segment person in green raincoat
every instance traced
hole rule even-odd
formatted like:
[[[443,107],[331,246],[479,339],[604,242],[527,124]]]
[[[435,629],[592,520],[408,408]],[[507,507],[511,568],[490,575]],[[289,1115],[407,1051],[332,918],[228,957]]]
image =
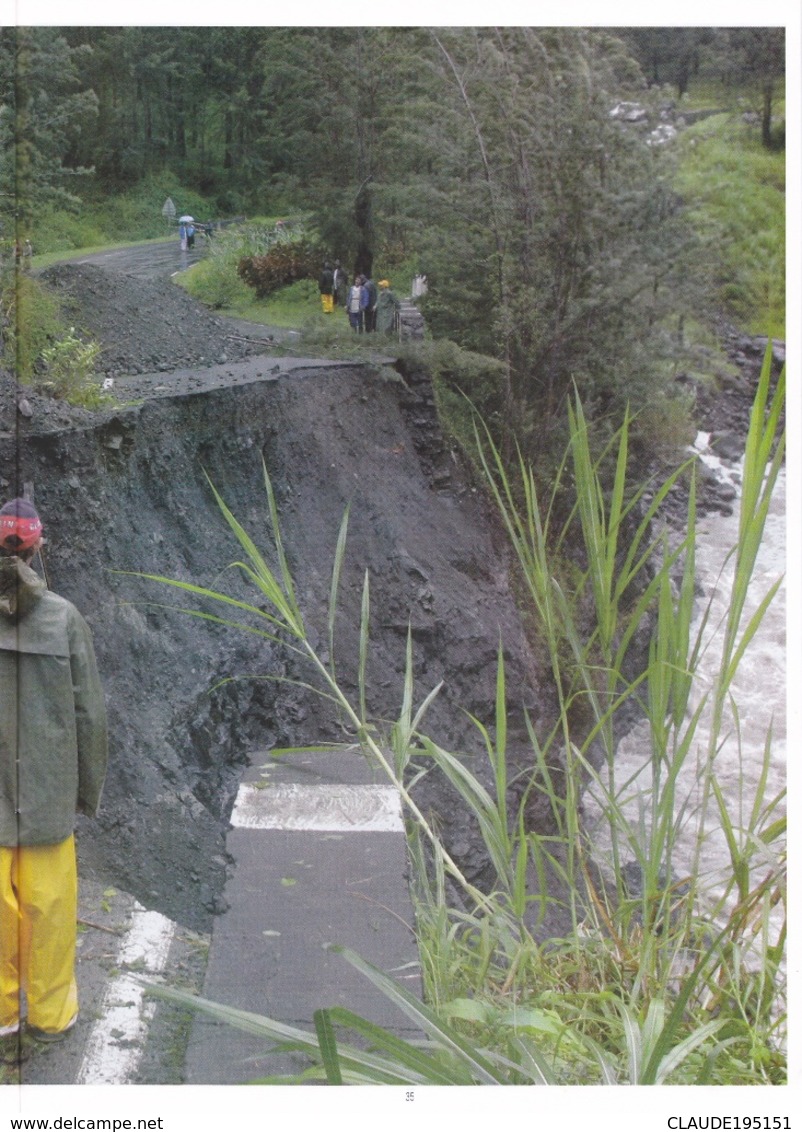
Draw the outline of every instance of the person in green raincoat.
[[[390,334],[395,333],[398,329],[399,321],[400,302],[391,289],[390,281],[383,279],[378,282],[379,291],[376,310],[376,331],[381,333]]]
[[[13,1063],[29,1054],[28,1036],[37,1042],[57,1041],[74,1028],[79,1005],[75,975],[77,902],[77,880],[74,830],[76,810],[94,817],[99,806],[107,765],[107,730],[105,701],[97,670],[91,632],[78,610],[67,600],[53,593],[30,566],[42,543],[42,523],[32,503],[18,498],[0,508],[0,1062]]]

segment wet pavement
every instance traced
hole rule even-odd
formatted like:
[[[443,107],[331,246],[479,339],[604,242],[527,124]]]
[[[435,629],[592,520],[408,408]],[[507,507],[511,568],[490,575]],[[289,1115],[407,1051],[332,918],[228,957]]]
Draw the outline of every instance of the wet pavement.
[[[63,1042],[37,1048],[37,1052],[20,1066],[0,1066],[0,1085],[179,1084],[183,1079],[183,1051],[188,1030],[188,1018],[173,1007],[146,996],[141,977],[148,976],[171,985],[200,990],[210,937],[192,932],[154,911],[147,911],[129,893],[82,877],[80,881],[77,960],[76,969],[79,991],[79,1021]],[[177,1046],[181,1052],[177,1060],[174,1054]]]
[[[256,754],[241,786],[226,846],[234,864],[223,896],[230,908],[214,922],[204,989],[206,998],[313,1032],[313,1013],[320,1008],[343,1006],[407,1039],[419,1037],[402,1013],[329,945],[346,946],[393,976],[412,993],[421,994],[420,967],[408,881],[407,848],[399,796],[358,752],[332,755],[305,752],[279,760]],[[198,1015],[193,1026],[186,1064],[186,1082],[194,1084],[234,1084],[301,1070],[304,1064],[290,1054],[268,1052],[272,1043]]]
[[[0,1084],[52,1085],[235,1084],[301,1071],[307,1063],[292,1053],[272,1052],[273,1043],[154,998],[145,991],[146,980],[203,994],[204,998],[313,1032],[315,1011],[340,1005],[409,1040],[420,1037],[402,1013],[329,945],[349,947],[419,997],[421,976],[408,879],[409,863],[399,794],[357,751],[335,755],[304,752],[277,760],[268,753],[254,753],[239,792],[226,844],[232,867],[223,897],[229,908],[215,919],[211,936],[191,932],[113,887],[82,879],[77,970],[80,1001],[79,1023],[63,1042],[41,1049],[20,1067],[0,1067]]]
[[[142,278],[165,278],[186,270],[204,257],[207,251],[207,243],[201,236],[192,250],[182,251],[178,240],[161,241],[132,246],[71,258],[70,262],[78,264],[90,264],[115,270]]]

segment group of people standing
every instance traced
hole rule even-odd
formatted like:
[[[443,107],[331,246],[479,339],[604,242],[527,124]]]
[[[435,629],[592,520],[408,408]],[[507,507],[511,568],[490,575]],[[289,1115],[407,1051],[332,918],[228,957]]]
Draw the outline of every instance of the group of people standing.
[[[323,313],[332,313],[335,305],[342,307],[348,315],[350,325],[355,333],[374,332],[389,334],[398,329],[400,302],[391,289],[390,280],[383,279],[376,283],[364,274],[357,274],[352,285],[348,286],[348,278],[339,261],[335,261],[334,267],[325,262],[318,281]]]

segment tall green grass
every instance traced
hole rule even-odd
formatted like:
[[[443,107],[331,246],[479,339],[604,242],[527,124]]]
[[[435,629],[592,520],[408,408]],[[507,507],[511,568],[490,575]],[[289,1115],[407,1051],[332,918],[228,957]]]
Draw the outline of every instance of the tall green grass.
[[[34,278],[12,266],[4,268],[0,274],[0,326],[2,330],[2,363],[21,381],[28,381],[33,377],[36,363],[46,348],[66,330],[57,299],[40,286]]]
[[[690,127],[680,138],[681,152],[676,184],[693,222],[708,248],[710,297],[727,307],[733,319],[751,333],[785,339],[785,153],[764,150],[754,130],[737,118],[721,114]]]
[[[314,1033],[171,992],[160,992],[273,1041],[285,1041],[310,1057],[309,1073],[293,1079],[361,1083],[515,1084],[524,1083],[736,1084],[782,1082],[785,1071],[784,941],[785,861],[782,797],[768,796],[765,773],[749,806],[729,804],[716,759],[732,720],[732,679],[777,588],[770,588],[750,617],[744,614],[769,502],[785,451],[780,426],[784,379],[770,395],[770,365],[767,357],[753,411],[746,453],[735,567],[716,683],[692,699],[707,617],[694,630],[695,502],[691,487],[686,534],[676,547],[653,531],[658,510],[681,470],[662,484],[627,489],[628,420],[599,459],[591,456],[582,406],[577,398],[571,414],[571,440],[561,473],[572,480],[576,506],[557,528],[553,503],[539,500],[531,471],[522,463],[515,485],[490,440],[479,432],[487,481],[508,531],[551,667],[558,707],[554,725],[541,734],[530,724],[531,772],[521,801],[513,805],[508,763],[507,690],[503,652],[499,652],[493,725],[475,724],[489,763],[491,786],[425,734],[425,716],[438,688],[416,702],[410,642],[399,717],[387,734],[370,718],[365,690],[370,606],[370,578],[364,578],[356,697],[344,694],[334,664],[311,645],[284,550],[269,476],[265,482],[277,566],[273,570],[215,490],[216,500],[245,557],[234,565],[254,587],[255,603],[170,578],[151,579],[221,609],[186,608],[190,614],[287,644],[316,671],[319,691],[336,705],[351,733],[399,790],[406,806],[426,1004],[348,951],[342,955],[416,1021],[426,1039],[408,1043],[346,1011],[318,1011]],[[485,892],[468,881],[415,801],[415,781],[434,766],[455,785],[483,841],[494,881]],[[678,786],[688,768],[697,778],[707,805],[705,821],[720,824],[729,846],[733,877],[725,891],[710,897],[703,858],[704,822],[693,859],[675,876],[677,843],[688,820]],[[634,823],[629,812],[633,784],[616,776],[614,716],[635,698],[649,724],[650,742],[644,753],[649,799]],[[587,787],[601,800],[612,868],[594,861],[595,845],[581,819],[581,797]],[[554,565],[563,543],[578,528],[586,561],[570,593]],[[564,937],[541,940],[538,930],[557,897],[548,882],[560,879],[570,925]],[[333,659],[334,621],[349,519],[345,514],[334,556],[327,638]],[[647,660],[634,674],[625,662],[629,646],[644,626],[653,628]],[[526,814],[534,794],[551,809],[553,833],[531,829]],[[709,733],[696,771],[703,708],[709,707]],[[639,891],[626,880],[630,861],[641,876]]]

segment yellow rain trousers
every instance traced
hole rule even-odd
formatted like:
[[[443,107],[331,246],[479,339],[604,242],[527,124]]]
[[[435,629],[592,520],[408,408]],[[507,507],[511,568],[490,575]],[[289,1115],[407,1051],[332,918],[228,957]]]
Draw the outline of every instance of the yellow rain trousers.
[[[77,911],[77,874],[74,836],[55,844],[27,846],[13,848],[0,846],[0,1033],[16,1028],[21,1021],[22,991],[27,999],[27,1019],[29,1026],[55,1033],[66,1029],[77,1013],[78,1007],[75,967]]]

